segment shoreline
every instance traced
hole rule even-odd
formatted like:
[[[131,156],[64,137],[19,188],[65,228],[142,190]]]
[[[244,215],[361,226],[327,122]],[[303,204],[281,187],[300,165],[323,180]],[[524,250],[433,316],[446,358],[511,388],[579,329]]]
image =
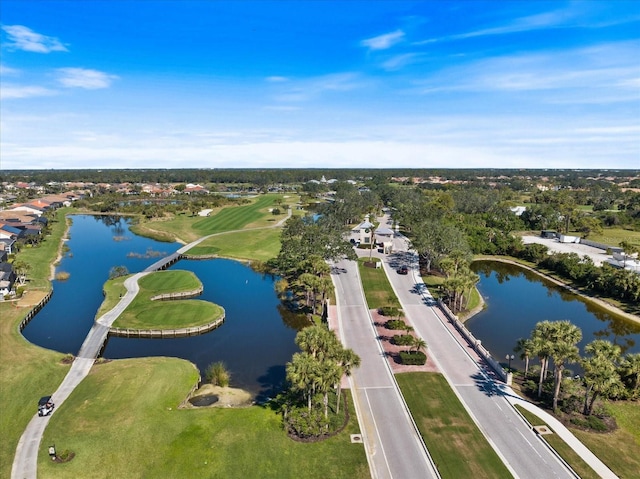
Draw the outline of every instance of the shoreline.
[[[640,317],[624,311],[617,307],[601,299],[587,295],[571,286],[544,273],[536,269],[513,260],[499,257],[484,257],[472,260],[474,261],[495,261],[513,265],[532,272],[545,279],[557,285],[566,289],[570,292],[580,297],[586,301],[598,305],[612,314],[620,317],[620,319],[626,320],[634,323],[640,325]],[[477,308],[464,318],[463,323],[483,309]]]
[[[50,266],[50,274],[49,281],[53,281],[55,278],[55,271],[57,266],[63,258],[63,248],[64,244],[69,240],[68,235],[71,225],[71,221],[68,214],[65,214],[64,218],[65,222],[65,228],[59,243],[56,257]]]

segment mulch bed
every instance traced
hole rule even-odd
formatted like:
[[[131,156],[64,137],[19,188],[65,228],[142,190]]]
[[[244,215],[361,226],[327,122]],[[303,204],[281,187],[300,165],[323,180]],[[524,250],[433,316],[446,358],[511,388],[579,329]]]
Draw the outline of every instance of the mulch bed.
[[[439,372],[433,361],[429,360],[429,353],[428,346],[425,352],[427,356],[427,360],[426,364],[421,366],[413,365],[405,365],[400,362],[399,351],[410,349],[406,346],[399,346],[395,345],[391,342],[391,338],[395,335],[402,334],[409,334],[416,336],[414,332],[407,332],[400,330],[390,330],[385,327],[385,323],[390,319],[396,319],[383,316],[376,310],[370,310],[373,319],[375,328],[388,361],[394,373],[411,372]]]

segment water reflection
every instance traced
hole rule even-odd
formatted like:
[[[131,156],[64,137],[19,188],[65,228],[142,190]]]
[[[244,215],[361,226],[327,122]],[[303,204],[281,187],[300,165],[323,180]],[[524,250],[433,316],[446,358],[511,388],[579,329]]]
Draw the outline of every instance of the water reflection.
[[[203,284],[204,291],[200,299],[211,301],[225,307],[226,319],[222,326],[201,336],[167,339],[109,338],[102,355],[110,359],[152,356],[172,356],[190,360],[203,372],[211,362],[223,361],[231,373],[231,385],[251,391],[259,399],[272,396],[281,389],[285,376],[285,364],[298,349],[294,341],[297,330],[308,324],[305,318],[290,312],[281,305],[274,288],[275,276],[259,273],[236,261],[217,259],[201,261],[181,260],[170,268],[193,271]],[[59,268],[70,273],[70,277],[66,282],[55,281],[52,299],[24,330],[23,334],[32,343],[54,350],[76,354],[93,323],[97,311],[103,299],[102,288],[113,266],[125,266],[131,273],[143,270],[157,260],[151,252],[161,251],[173,252],[181,245],[158,242],[129,233],[129,219],[116,216],[74,215],[68,244],[71,253],[63,258]],[[126,237],[129,241],[119,241],[118,237]]]
[[[466,322],[466,326],[492,353],[499,360],[512,352],[517,340],[522,337],[528,337],[538,321],[546,320],[569,320],[581,328],[583,333],[583,340],[578,344],[582,352],[584,346],[595,339],[606,339],[620,346],[623,352],[640,352],[640,325],[617,317],[595,304],[583,301],[579,296],[532,272],[513,265],[499,262],[484,261],[473,263],[472,269],[481,277],[478,287],[487,304],[486,309]],[[523,369],[525,364],[517,359],[512,364]],[[572,365],[573,371],[579,371],[578,365]]]

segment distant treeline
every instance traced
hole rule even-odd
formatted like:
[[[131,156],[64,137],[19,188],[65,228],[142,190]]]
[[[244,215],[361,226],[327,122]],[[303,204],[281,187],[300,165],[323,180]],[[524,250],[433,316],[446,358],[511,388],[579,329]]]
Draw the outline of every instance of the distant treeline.
[[[210,168],[212,169],[109,169],[37,170],[5,170],[0,173],[0,182],[33,182],[39,184],[55,182],[131,183],[246,183],[258,186],[283,183],[303,183],[312,180],[319,180],[323,177],[340,181],[357,180],[376,183],[387,182],[392,178],[406,178],[409,182],[414,178],[439,177],[443,180],[471,182],[480,184],[498,180],[516,190],[527,188],[533,180],[548,179],[558,186],[580,187],[595,181],[604,181],[612,183],[633,182],[640,186],[640,170],[580,170],[558,169],[425,169],[413,168],[379,169],[371,168],[359,169],[224,169]]]

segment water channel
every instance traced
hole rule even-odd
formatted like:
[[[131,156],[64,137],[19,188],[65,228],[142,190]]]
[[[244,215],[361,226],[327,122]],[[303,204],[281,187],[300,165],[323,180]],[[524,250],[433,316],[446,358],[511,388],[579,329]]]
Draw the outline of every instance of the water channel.
[[[183,260],[173,265],[172,269],[192,270],[204,284],[204,294],[199,298],[221,304],[226,309],[226,321],[221,327],[201,336],[171,339],[148,339],[110,338],[103,353],[104,357],[113,359],[149,356],[173,356],[190,360],[203,372],[211,362],[223,361],[232,374],[232,386],[248,390],[260,401],[278,391],[285,375],[285,365],[297,349],[294,340],[297,330],[304,326],[281,307],[273,287],[275,278],[257,273],[241,263],[229,260],[217,259],[202,261]],[[112,267],[123,265],[132,273],[141,271],[156,261],[160,255],[173,253],[181,246],[176,243],[162,243],[135,235],[129,231],[127,218],[108,216],[73,215],[67,253],[56,270],[70,273],[67,281],[53,281],[54,293],[51,300],[24,329],[23,334],[30,342],[49,349],[76,354],[93,323],[95,315],[103,299],[102,288]],[[517,338],[528,337],[536,322],[546,319],[552,320],[569,319],[583,330],[583,339],[579,348],[596,338],[608,339],[622,346],[625,352],[640,352],[640,325],[617,319],[605,311],[582,301],[576,296],[526,270],[497,262],[474,262],[474,269],[480,276],[479,289],[487,303],[487,308],[467,322],[467,326],[498,360],[504,362],[506,354],[512,354]],[[517,357],[511,365],[523,367]]]
[[[203,372],[211,362],[223,361],[232,374],[231,385],[248,390],[260,400],[278,391],[284,378],[285,364],[298,349],[294,342],[296,331],[302,326],[291,319],[281,307],[274,289],[275,278],[257,273],[245,265],[231,260],[216,259],[203,261],[181,260],[170,268],[193,271],[203,283],[204,293],[198,298],[218,303],[226,309],[226,320],[222,326],[201,336],[171,339],[149,339],[109,338],[103,353],[103,357],[114,359],[149,356],[172,356],[186,359],[194,363]],[[141,271],[158,260],[158,256],[175,252],[181,245],[177,243],[162,243],[135,235],[128,230],[128,219],[122,217],[74,215],[67,245],[69,250],[56,270],[70,273],[68,281],[53,281],[54,293],[51,300],[24,329],[23,334],[32,343],[54,350],[76,354],[93,323],[97,311],[103,299],[102,288],[112,267],[123,265],[132,273]]]
[[[465,324],[498,361],[507,364],[506,355],[516,354],[512,350],[520,337],[529,337],[537,322],[545,320],[568,320],[581,328],[584,337],[578,346],[583,355],[584,346],[595,339],[605,339],[621,346],[623,352],[640,352],[640,324],[617,318],[602,308],[584,301],[578,296],[530,271],[506,263],[481,261],[473,263],[472,269],[480,276],[478,288],[486,302],[486,309],[470,319]],[[511,363],[513,367],[524,368],[524,363],[517,356]],[[578,375],[581,371],[576,364],[569,367]]]

